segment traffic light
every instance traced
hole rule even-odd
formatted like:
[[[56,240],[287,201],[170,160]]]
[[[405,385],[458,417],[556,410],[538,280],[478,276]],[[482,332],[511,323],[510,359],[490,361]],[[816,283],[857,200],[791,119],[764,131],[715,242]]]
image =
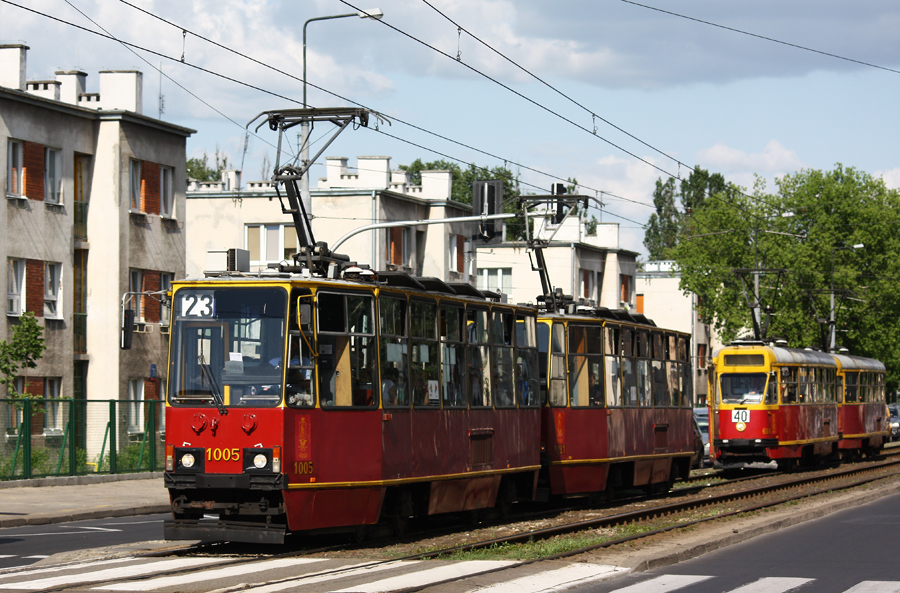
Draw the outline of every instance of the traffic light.
[[[503,180],[491,180],[489,181],[473,181],[473,214],[477,216],[499,214],[503,213]],[[479,222],[479,234],[474,238],[485,243],[499,243],[502,239],[502,220],[492,219]]]

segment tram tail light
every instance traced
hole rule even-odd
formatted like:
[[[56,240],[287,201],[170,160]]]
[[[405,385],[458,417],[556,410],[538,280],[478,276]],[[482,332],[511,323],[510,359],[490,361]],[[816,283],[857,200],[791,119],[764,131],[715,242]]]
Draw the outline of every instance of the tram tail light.
[[[275,473],[281,473],[281,448],[282,447],[278,446],[273,447],[272,460],[272,471]]]
[[[165,452],[165,467],[166,471],[174,471],[174,445],[166,445]]]

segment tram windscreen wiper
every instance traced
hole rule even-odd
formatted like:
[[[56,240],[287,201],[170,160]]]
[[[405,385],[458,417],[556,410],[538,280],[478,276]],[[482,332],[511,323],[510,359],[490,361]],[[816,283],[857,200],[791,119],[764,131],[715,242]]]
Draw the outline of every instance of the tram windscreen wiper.
[[[203,378],[209,383],[210,388],[210,392],[221,416],[227,415],[227,410],[225,406],[224,399],[211,369],[210,365],[206,363],[205,358],[201,353],[199,357],[199,362]]]

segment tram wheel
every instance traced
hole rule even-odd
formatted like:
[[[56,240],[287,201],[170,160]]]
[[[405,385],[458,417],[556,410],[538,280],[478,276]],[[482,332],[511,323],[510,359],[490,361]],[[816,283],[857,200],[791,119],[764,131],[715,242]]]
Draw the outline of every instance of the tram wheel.
[[[352,539],[354,543],[359,544],[364,542],[368,534],[366,525],[360,525],[355,528],[352,533]]]

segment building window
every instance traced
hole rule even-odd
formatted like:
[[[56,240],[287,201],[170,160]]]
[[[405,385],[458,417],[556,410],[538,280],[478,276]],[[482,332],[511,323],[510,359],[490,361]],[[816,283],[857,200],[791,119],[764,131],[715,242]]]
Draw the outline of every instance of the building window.
[[[174,218],[174,198],[173,183],[174,169],[170,167],[160,167],[160,215],[165,218]]]
[[[511,274],[512,268],[483,268],[479,269],[478,280],[478,288],[482,290],[495,291],[509,295],[512,290]]]
[[[640,314],[644,314],[644,294],[636,294],[636,312]]]
[[[143,432],[143,412],[144,390],[144,378],[130,379],[128,383],[128,410],[127,414],[128,420],[128,433],[134,433]]]
[[[465,273],[465,236],[451,234],[449,237],[449,270],[461,273]]]
[[[291,260],[293,255],[297,250],[297,242],[296,233],[293,225],[282,225],[247,225],[246,230],[246,247],[250,254],[250,265],[265,266]]]
[[[622,307],[633,305],[632,298],[634,294],[634,278],[631,276],[622,274],[620,277],[621,294],[620,298]]]
[[[48,318],[62,318],[62,308],[60,304],[62,264],[53,262],[45,262],[44,302],[44,316]]]
[[[7,430],[15,430],[19,428],[23,421],[23,408],[18,402],[13,399],[8,399],[5,403],[7,422]],[[7,393],[2,394],[4,398],[8,398],[12,395],[20,395],[24,393],[24,377],[15,377],[12,383],[6,385]]]
[[[8,140],[7,175],[7,182],[6,191],[8,196],[22,197],[23,169],[23,143],[18,141]]]
[[[25,260],[10,258],[8,262],[7,297],[7,314],[17,316],[21,315],[23,311],[25,283],[24,284],[25,266]]]
[[[142,284],[143,280],[142,275],[142,271],[137,269],[131,269],[129,276],[129,292],[132,293],[132,307],[135,312],[135,321],[143,321],[144,317],[142,302]]]
[[[707,350],[707,344],[697,344],[698,351],[697,358],[697,365],[698,373],[706,368],[707,360],[706,362]]]
[[[57,204],[61,202],[62,169],[61,168],[61,151],[56,149],[49,148],[45,148],[44,161],[44,199],[46,203]]]
[[[386,229],[386,263],[395,268],[400,268],[406,265],[409,260],[409,248],[408,229],[404,227],[395,227]]]
[[[46,401],[44,403],[44,432],[54,434],[61,433],[63,428],[64,418],[60,394],[61,378],[44,378],[44,391],[43,396]]]
[[[129,180],[130,202],[130,208],[132,212],[142,212],[141,187],[141,161],[135,160],[130,160]]]
[[[164,293],[162,296],[163,302],[160,307],[160,325],[170,325],[170,319],[171,303],[165,300],[165,294],[171,290],[171,283],[174,276],[172,273],[160,273],[160,290]]]

